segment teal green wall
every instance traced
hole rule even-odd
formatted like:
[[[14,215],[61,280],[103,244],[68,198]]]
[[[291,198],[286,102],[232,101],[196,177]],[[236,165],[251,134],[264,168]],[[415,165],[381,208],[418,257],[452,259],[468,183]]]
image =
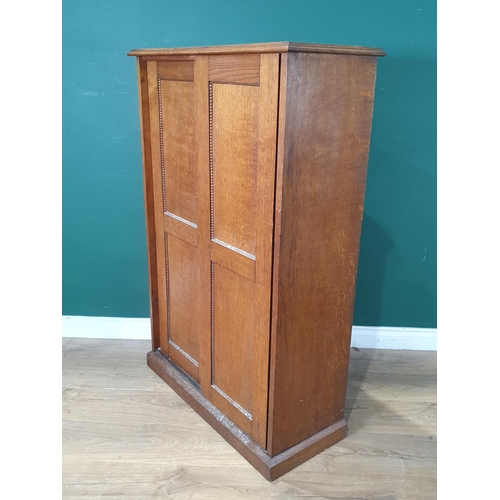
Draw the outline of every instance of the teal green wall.
[[[125,56],[133,48],[190,46],[279,41],[364,45],[384,48],[388,57],[379,60],[364,220],[360,256],[354,323],[360,325],[436,327],[436,2],[431,0],[308,0],[185,0],[181,1],[139,0],[64,0],[63,9],[63,315],[145,317],[149,315],[147,267],[135,59]]]

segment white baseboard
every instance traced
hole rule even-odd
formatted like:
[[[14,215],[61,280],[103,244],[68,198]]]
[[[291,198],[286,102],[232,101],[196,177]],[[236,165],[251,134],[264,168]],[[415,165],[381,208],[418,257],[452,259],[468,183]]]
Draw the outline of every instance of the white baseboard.
[[[150,318],[132,318],[110,317],[69,316],[63,316],[62,331],[62,337],[69,337],[90,338],[111,339],[151,339]]]
[[[150,318],[91,317],[83,316],[63,316],[62,331],[62,337],[114,339],[150,339]],[[427,328],[383,327],[353,326],[352,333],[351,346],[359,348],[371,348],[409,350],[437,350],[437,329]]]
[[[437,351],[437,328],[397,327],[385,327],[353,326],[351,342],[351,346],[361,348],[395,349],[402,350],[422,350]]]

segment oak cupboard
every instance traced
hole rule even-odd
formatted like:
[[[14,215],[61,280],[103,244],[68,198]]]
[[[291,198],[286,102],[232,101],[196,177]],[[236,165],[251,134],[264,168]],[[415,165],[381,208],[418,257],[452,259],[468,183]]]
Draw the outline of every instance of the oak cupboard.
[[[344,409],[355,286],[374,95],[377,57],[385,55],[382,50],[362,47],[303,44],[282,42],[197,48],[132,50],[129,54],[137,57],[151,300],[152,350],[147,357],[148,365],[269,480],[273,480],[346,436]]]

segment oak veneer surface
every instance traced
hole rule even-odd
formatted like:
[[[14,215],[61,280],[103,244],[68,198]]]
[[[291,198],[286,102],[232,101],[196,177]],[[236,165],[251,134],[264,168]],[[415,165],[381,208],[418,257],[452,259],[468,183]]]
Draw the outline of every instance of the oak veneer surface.
[[[286,472],[285,462],[297,464],[345,437],[344,403],[354,294],[375,81],[376,56],[384,55],[380,49],[289,43],[291,42],[218,47],[131,51],[139,60],[142,125],[150,263],[153,314],[153,349],[147,363],[169,384],[218,428],[219,411],[247,435],[249,449],[257,445],[266,452],[268,457],[252,456],[270,480],[276,477],[275,471]],[[203,400],[181,385],[163,354],[196,382]],[[204,404],[218,408],[207,414]],[[291,459],[292,449],[299,455]]]
[[[272,457],[343,418],[349,348],[370,136],[376,66],[376,58],[338,55],[326,57],[320,54],[287,53],[286,74],[286,107],[284,119],[284,148],[282,164],[278,166],[282,187],[282,197],[277,230],[275,274],[277,293],[274,357],[271,357],[272,387],[270,410],[269,450]]]
[[[181,56],[148,61],[140,66],[141,82],[148,82],[141,89],[142,132],[149,154],[144,160],[145,180],[151,179],[152,213],[147,223],[155,229],[148,242],[154,245],[156,280],[151,282],[159,311],[153,347],[158,348],[199,384],[204,397],[218,407],[259,445],[265,449],[267,434],[269,333],[273,224],[274,185],[279,59],[279,54],[214,54],[207,55]]]
[[[220,500],[273,498],[358,499],[394,500],[404,498],[423,500],[436,498],[436,352],[411,351],[351,350],[345,412],[349,429],[347,437],[335,446],[328,449],[271,483],[264,478],[145,365],[144,358],[151,345],[148,341],[78,339],[63,339],[63,498],[151,499],[155,498]]]
[[[298,52],[323,53],[356,55],[379,56],[385,56],[385,52],[379,48],[373,48],[357,46],[332,45],[289,42],[269,42],[267,43],[241,44],[219,46],[201,47],[197,47],[149,49],[136,49],[129,52],[128,55],[135,56],[151,56],[155,57],[159,56],[180,55],[207,54],[275,53]]]
[[[257,177],[258,101],[260,90],[257,86],[222,84],[213,83],[212,88],[212,118],[211,129],[213,158],[212,157],[213,213],[213,238],[254,256],[256,249],[256,222],[255,218]]]
[[[153,176],[150,169],[143,168],[143,185],[145,205],[146,225],[146,231],[148,251],[148,274],[150,290],[151,345],[153,349],[159,347],[160,343],[160,324],[158,286],[158,273],[157,264],[154,197],[154,189]],[[152,161],[152,147],[149,126],[150,117],[149,110],[147,64],[139,58],[137,58],[137,70],[139,101],[139,114],[141,135],[142,165],[150,165]]]

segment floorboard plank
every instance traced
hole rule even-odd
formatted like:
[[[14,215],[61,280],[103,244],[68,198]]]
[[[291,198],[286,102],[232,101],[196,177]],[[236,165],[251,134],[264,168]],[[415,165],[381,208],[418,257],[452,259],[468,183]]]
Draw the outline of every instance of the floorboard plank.
[[[423,500],[436,498],[436,352],[373,350],[351,351],[346,409],[349,430],[347,438],[270,484],[146,366],[146,354],[150,349],[149,341],[86,339],[63,339],[63,498],[75,500],[94,497],[115,500],[160,498],[167,499],[233,500],[238,499],[358,499],[391,500],[408,498]]]

